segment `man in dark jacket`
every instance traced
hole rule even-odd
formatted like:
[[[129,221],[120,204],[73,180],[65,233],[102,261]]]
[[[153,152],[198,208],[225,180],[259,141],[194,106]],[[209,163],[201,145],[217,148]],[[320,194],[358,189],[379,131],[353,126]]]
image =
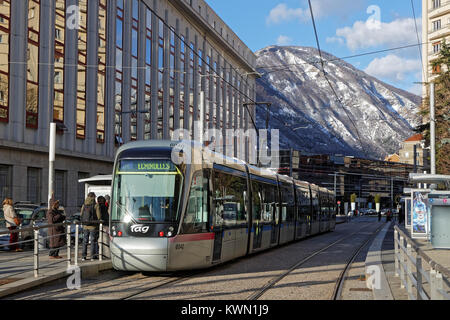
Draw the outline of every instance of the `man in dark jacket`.
[[[82,261],[85,261],[87,257],[87,247],[89,243],[89,239],[91,239],[91,246],[90,250],[91,256],[91,262],[98,257],[98,248],[99,226],[99,220],[101,220],[101,213],[98,205],[95,201],[96,197],[94,192],[90,192],[87,197],[81,209],[81,216],[83,227],[83,242],[82,257]],[[90,219],[85,219],[84,216],[90,216]]]
[[[59,255],[59,248],[63,247],[66,243],[65,236],[65,229],[64,225],[57,225],[59,226],[49,227],[48,232],[50,248],[49,255],[51,259],[59,259],[63,258]],[[47,220],[49,224],[59,224],[65,221],[65,216],[59,210],[59,201],[57,200],[52,203],[50,209],[47,213]]]

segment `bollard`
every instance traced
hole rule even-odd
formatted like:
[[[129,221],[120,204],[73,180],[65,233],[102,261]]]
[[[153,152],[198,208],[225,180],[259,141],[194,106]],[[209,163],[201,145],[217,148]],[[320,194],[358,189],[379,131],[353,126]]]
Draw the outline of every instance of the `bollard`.
[[[104,224],[100,223],[99,228],[99,233],[100,231],[99,238],[99,261],[102,261],[103,251],[103,225]]]
[[[34,230],[34,276],[35,278],[38,277],[39,263],[39,232],[38,230]]]
[[[67,267],[70,268],[71,264],[71,234],[70,225],[67,225],[66,233],[67,245]]]
[[[412,275],[412,263],[409,257],[411,256],[411,244],[407,243],[407,247],[406,264],[406,279],[407,285],[408,299],[410,299],[410,297],[412,294],[412,282],[409,275]]]
[[[77,267],[78,263],[78,253],[79,233],[79,225],[78,222],[75,226],[75,236],[74,257],[75,262],[74,263]]]

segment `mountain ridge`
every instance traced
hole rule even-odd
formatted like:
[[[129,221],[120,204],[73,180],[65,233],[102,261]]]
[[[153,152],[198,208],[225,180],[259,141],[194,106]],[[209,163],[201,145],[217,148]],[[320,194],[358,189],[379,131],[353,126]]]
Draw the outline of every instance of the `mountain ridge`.
[[[383,82],[346,62],[326,52],[322,52],[327,76],[343,105],[339,103],[323,75],[318,50],[311,47],[289,46],[269,46],[256,52],[257,60],[257,71],[263,75],[257,82],[256,91],[257,101],[268,101],[272,103],[270,110],[272,129],[280,129],[280,147],[285,148],[291,147],[310,153],[341,154],[380,159],[397,151],[402,141],[414,133],[413,129],[420,121],[416,111],[421,99],[416,95]],[[257,107],[257,123],[259,128],[265,128],[266,111]],[[362,138],[362,148],[359,142],[358,135]]]

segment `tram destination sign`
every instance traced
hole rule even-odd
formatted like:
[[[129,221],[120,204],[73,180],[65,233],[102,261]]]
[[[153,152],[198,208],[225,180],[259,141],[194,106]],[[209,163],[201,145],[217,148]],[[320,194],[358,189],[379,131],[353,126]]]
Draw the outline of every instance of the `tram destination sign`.
[[[175,165],[171,161],[167,160],[120,160],[120,172],[139,173],[139,172],[146,173],[150,172],[153,173],[177,172]]]

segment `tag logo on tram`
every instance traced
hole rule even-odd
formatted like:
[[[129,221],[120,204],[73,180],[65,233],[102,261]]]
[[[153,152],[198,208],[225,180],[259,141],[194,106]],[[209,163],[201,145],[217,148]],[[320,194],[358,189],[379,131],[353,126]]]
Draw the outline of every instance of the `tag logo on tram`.
[[[134,233],[141,232],[139,233],[144,233],[144,234],[148,232],[149,228],[149,226],[139,225],[132,225],[130,229],[132,230],[130,231]]]

